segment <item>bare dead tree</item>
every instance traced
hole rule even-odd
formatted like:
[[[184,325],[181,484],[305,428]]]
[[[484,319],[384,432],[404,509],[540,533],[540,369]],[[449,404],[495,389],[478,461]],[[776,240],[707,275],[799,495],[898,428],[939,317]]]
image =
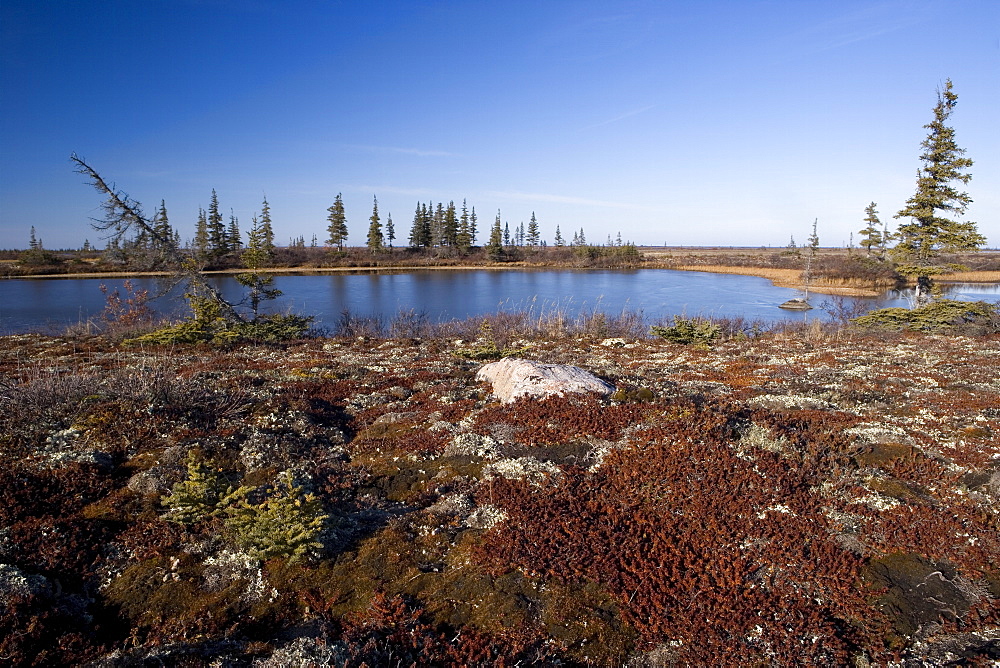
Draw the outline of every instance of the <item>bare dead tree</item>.
[[[105,215],[101,218],[91,218],[91,224],[95,230],[106,233],[108,238],[120,243],[130,233],[141,233],[147,236],[170,272],[173,284],[186,283],[188,294],[209,298],[218,303],[222,314],[229,321],[244,321],[231,303],[223,297],[219,291],[207,282],[198,265],[181,251],[174,239],[159,232],[153,222],[145,216],[140,203],[121,190],[113,183],[109,183],[81,157],[74,153],[71,157],[76,172],[84,175],[96,190],[106,196],[102,209]]]

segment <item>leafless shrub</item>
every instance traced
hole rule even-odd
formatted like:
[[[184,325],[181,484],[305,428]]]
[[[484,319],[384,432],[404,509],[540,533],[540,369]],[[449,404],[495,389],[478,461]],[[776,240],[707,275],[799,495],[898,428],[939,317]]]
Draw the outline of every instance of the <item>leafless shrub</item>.
[[[335,337],[354,338],[362,337],[371,338],[382,338],[385,332],[385,327],[381,318],[375,315],[367,316],[355,315],[345,308],[333,328]]]
[[[869,312],[869,304],[858,300],[849,300],[842,296],[834,295],[823,300],[820,304],[820,308],[825,312],[839,324],[843,326],[850,324],[850,321]]]

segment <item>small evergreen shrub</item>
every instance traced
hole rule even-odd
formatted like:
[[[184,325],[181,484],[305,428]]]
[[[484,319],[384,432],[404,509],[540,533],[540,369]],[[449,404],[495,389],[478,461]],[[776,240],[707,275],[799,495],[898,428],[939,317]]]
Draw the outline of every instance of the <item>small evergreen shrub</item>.
[[[221,305],[215,299],[192,295],[186,295],[192,310],[192,317],[177,324],[155,330],[147,334],[126,341],[127,344],[148,344],[161,345],[203,343],[221,344],[232,343],[238,338],[238,334],[230,329],[230,324],[222,315]]]
[[[484,320],[480,326],[480,343],[474,347],[455,351],[454,355],[463,359],[478,361],[497,360],[507,357],[522,355],[527,351],[527,347],[517,348],[509,348],[499,346],[494,335],[490,320]]]
[[[273,343],[301,338],[306,335],[313,321],[313,317],[300,316],[292,314],[281,315],[276,314],[257,317],[249,322],[235,324],[230,328],[236,335],[238,340],[242,340],[267,343]]]
[[[316,539],[323,530],[328,516],[322,513],[322,504],[314,494],[303,494],[301,486],[295,485],[291,472],[286,471],[280,477],[271,494],[260,504],[249,504],[244,497],[227,510],[226,527],[234,536],[237,543],[254,558],[262,560],[277,558],[287,558],[292,563],[307,556],[311,550],[323,547]]]
[[[651,333],[668,341],[684,345],[694,345],[708,348],[722,333],[721,327],[708,320],[692,318],[684,318],[674,315],[674,325],[670,327],[656,326],[651,327]]]
[[[188,452],[187,467],[187,479],[174,485],[171,494],[162,500],[162,504],[169,508],[164,518],[172,522],[190,525],[198,523],[220,515],[236,502],[245,498],[251,488],[242,486],[235,489],[230,485],[221,472],[203,461],[192,450]]]
[[[226,320],[221,314],[221,306],[216,300],[188,295],[193,314],[191,318],[126,341],[129,344],[144,344],[163,345],[208,343],[214,345],[225,345],[244,341],[272,343],[304,337],[314,318],[290,314],[284,315],[275,314],[259,316],[249,321],[243,322]]]
[[[876,310],[852,320],[856,326],[866,329],[901,331],[905,330],[941,333],[971,330],[973,334],[1000,331],[1000,309],[997,305],[982,301],[966,302],[951,300],[939,300],[916,309],[908,309],[897,307]]]
[[[168,521],[189,525],[194,525],[215,518],[221,518],[227,535],[253,559],[264,560],[284,557],[293,563],[307,556],[311,550],[323,547],[316,539],[325,527],[328,516],[323,513],[322,504],[314,494],[303,494],[301,486],[295,484],[292,474],[287,471],[280,476],[277,484],[268,490],[263,501],[255,504],[247,500],[254,489],[248,486],[232,487],[218,469],[207,464],[191,451],[187,459],[188,479],[174,485],[171,494],[161,501],[169,509],[163,517]]]

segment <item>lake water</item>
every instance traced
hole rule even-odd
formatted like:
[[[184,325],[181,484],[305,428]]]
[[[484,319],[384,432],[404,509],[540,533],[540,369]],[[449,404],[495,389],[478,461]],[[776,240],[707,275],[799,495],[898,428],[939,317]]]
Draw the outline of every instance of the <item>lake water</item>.
[[[506,310],[530,310],[537,314],[559,310],[571,316],[584,311],[601,311],[612,314],[626,310],[642,312],[650,322],[674,315],[736,316],[768,322],[793,319],[831,318],[821,307],[828,296],[816,294],[809,297],[816,309],[806,312],[787,312],[776,307],[784,301],[800,295],[796,290],[775,287],[767,279],[746,276],[652,269],[631,270],[423,270],[399,272],[341,272],[332,274],[276,275],[274,285],[285,293],[267,306],[267,310],[314,315],[319,326],[333,326],[345,309],[358,316],[378,316],[387,322],[402,311],[413,311],[439,322]],[[99,286],[120,289],[125,279],[0,279],[0,334],[34,331],[58,332],[67,326],[98,318],[106,303]],[[952,299],[997,301],[1000,297],[999,284],[960,284],[947,286],[947,296]],[[907,294],[888,294],[881,298],[845,298],[848,304],[862,303],[868,308],[908,305]],[[174,294],[152,302],[158,312],[179,315],[187,314],[183,300]],[[244,291],[231,276],[216,276],[211,281],[230,299],[238,301]],[[131,279],[134,286],[156,293],[159,289],[156,278]]]

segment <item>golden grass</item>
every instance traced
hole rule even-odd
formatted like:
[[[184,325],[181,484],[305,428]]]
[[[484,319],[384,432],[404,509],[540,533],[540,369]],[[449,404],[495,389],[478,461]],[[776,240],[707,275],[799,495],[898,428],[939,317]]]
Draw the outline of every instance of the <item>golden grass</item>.
[[[963,272],[954,272],[940,275],[938,279],[943,281],[954,282],[983,283],[1000,283],[1000,271],[965,271]]]
[[[679,270],[755,276],[766,278],[778,285],[784,287],[795,287],[801,283],[801,271],[796,269],[714,265],[679,265],[673,268]]]
[[[802,270],[792,269],[714,265],[680,265],[671,268],[679,270],[755,276],[768,279],[776,286],[805,290],[805,285],[802,279]],[[877,296],[884,290],[874,285],[870,282],[857,279],[834,279],[816,278],[809,286],[810,291],[824,294],[854,296]],[[889,283],[883,287],[890,287]]]

